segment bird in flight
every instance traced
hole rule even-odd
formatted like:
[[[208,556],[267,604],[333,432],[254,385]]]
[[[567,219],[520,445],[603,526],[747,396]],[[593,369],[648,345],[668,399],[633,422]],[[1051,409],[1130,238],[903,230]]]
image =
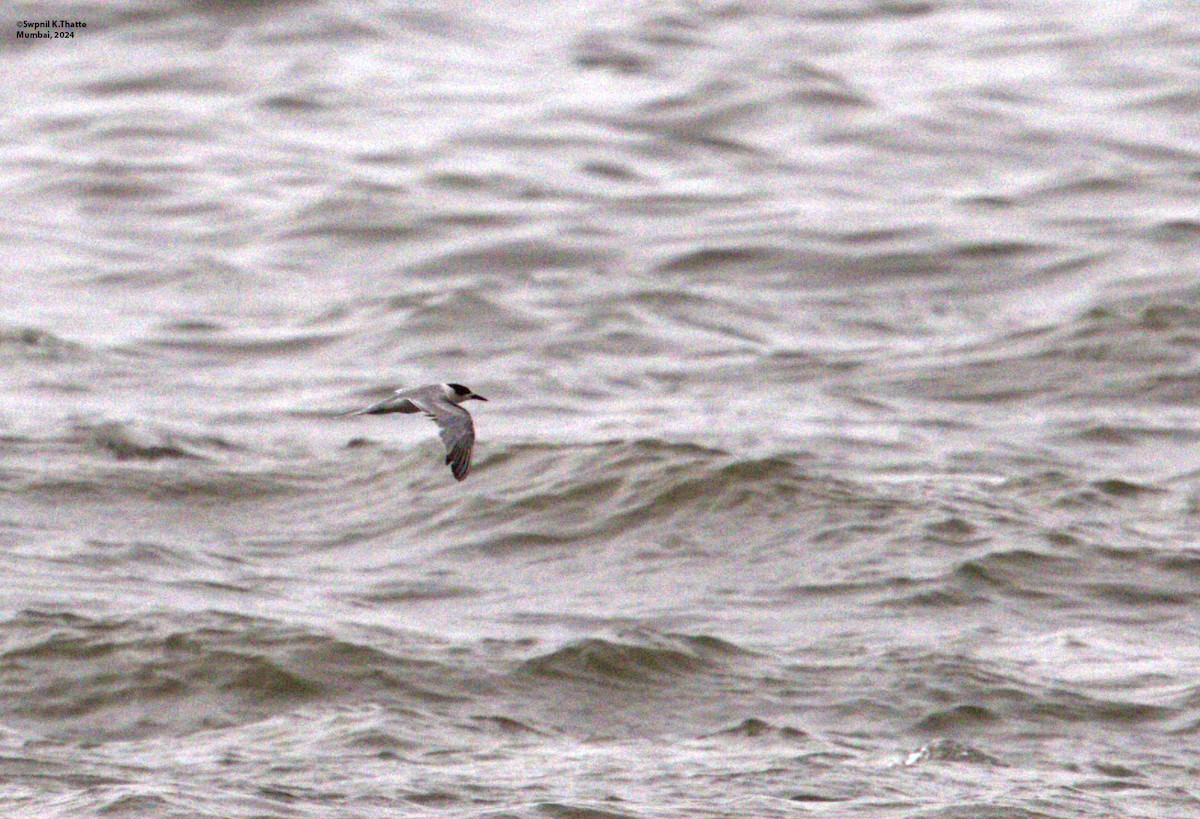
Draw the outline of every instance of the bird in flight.
[[[422,412],[432,419],[440,429],[439,434],[446,448],[446,462],[449,466],[455,479],[461,481],[466,478],[470,468],[475,435],[472,417],[460,404],[471,399],[482,401],[488,400],[460,384],[445,383],[427,385],[410,389],[399,389],[386,399],[362,409],[345,414],[351,416],[371,414],[404,413]]]

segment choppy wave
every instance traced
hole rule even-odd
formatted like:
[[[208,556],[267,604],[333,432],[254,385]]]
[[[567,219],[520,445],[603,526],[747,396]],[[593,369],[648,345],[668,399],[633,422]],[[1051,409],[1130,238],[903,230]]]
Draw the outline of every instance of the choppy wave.
[[[525,661],[522,666],[523,670],[538,677],[588,682],[603,686],[617,688],[641,684],[667,685],[673,677],[704,673],[712,667],[714,660],[740,652],[734,647],[710,637],[688,637],[681,635],[664,635],[653,640],[651,635],[643,635],[641,640],[616,642],[598,638],[589,638],[557,649],[550,653]]]
[[[130,2],[25,8],[29,20],[79,16],[88,25],[52,42],[10,37],[3,47],[21,84],[1,125],[0,324],[0,722],[9,808],[30,815],[788,816],[811,810],[850,816],[1185,816],[1199,811],[1189,774],[1200,717],[1196,675],[1198,393],[1196,26],[1188,4],[995,4],[970,10],[925,2],[424,5],[206,2],[168,6]],[[492,399],[476,408],[475,468],[461,485],[448,475],[436,431],[423,417],[338,418],[366,396],[438,380],[467,383]]]
[[[424,656],[422,648],[406,654],[397,634],[392,650],[266,620],[209,612],[124,619],[102,619],[28,610],[6,620],[4,662],[12,677],[41,683],[7,687],[5,714],[10,723],[31,726],[52,736],[104,738],[181,734],[251,723],[317,700],[384,701],[397,705],[459,700],[452,669]]]

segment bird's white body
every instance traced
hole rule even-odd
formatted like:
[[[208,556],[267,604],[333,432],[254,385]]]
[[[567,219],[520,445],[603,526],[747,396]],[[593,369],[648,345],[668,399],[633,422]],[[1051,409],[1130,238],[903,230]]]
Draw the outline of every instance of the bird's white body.
[[[347,414],[354,415],[422,412],[435,421],[440,429],[440,436],[447,450],[446,460],[456,480],[463,481],[470,470],[474,439],[474,429],[472,417],[460,404],[467,400],[488,400],[459,384],[448,383],[427,385],[410,389],[399,389],[385,400]]]

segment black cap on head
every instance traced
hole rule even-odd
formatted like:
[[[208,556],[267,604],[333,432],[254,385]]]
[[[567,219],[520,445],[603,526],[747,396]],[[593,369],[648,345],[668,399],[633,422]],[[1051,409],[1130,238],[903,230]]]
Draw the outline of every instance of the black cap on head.
[[[447,384],[454,392],[460,396],[471,395],[471,390],[460,384],[454,383]]]

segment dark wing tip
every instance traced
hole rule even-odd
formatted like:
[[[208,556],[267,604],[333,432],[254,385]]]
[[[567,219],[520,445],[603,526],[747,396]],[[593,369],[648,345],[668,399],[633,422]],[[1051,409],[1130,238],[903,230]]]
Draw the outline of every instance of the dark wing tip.
[[[469,448],[464,449],[456,448],[446,455],[446,462],[449,466],[454,477],[457,481],[461,481],[465,479],[469,472],[471,464],[471,453]]]

